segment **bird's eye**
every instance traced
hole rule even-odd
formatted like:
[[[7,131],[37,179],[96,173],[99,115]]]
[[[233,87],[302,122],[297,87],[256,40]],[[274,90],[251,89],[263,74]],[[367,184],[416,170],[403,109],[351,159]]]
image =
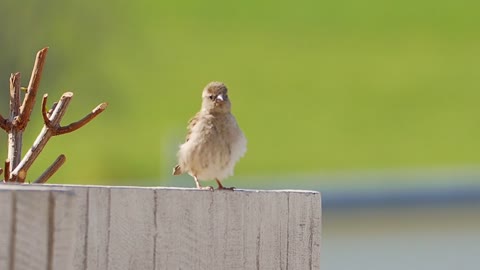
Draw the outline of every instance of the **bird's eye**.
[[[214,95],[211,95],[210,94],[209,99],[213,101],[215,99]]]

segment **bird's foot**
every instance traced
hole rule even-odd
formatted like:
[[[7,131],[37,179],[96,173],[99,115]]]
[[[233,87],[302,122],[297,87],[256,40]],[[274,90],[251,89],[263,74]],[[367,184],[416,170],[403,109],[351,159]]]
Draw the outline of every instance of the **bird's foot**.
[[[214,191],[214,188],[211,186],[203,186],[197,185],[197,188],[201,190],[205,190]]]
[[[216,189],[219,190],[223,190],[234,191],[235,189],[235,187],[228,187],[220,186]]]
[[[216,181],[218,185],[217,191],[218,190],[227,190],[232,191],[236,188],[232,187],[224,187],[218,179],[216,179]]]
[[[202,187],[199,182],[198,178],[196,176],[192,176],[194,177],[194,179],[197,189],[204,190],[208,190],[212,191],[215,189],[211,186],[208,186]]]

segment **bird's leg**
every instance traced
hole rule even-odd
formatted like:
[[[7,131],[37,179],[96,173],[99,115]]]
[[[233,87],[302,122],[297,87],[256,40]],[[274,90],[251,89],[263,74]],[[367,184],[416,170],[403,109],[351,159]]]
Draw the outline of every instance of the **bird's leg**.
[[[216,189],[221,190],[230,190],[232,191],[236,188],[232,187],[224,187],[218,179],[215,179],[218,185],[218,188]]]
[[[202,187],[199,182],[199,181],[196,176],[193,176],[194,180],[195,180],[196,186],[198,189],[205,190],[209,190],[213,191],[215,189],[211,186]]]

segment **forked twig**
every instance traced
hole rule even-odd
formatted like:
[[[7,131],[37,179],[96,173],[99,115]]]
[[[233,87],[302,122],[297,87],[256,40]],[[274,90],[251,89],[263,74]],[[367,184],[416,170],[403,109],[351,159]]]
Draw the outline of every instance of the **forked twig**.
[[[90,112],[90,113],[80,120],[72,123],[66,126],[56,128],[54,136],[55,135],[60,135],[72,132],[78,129],[87,124],[92,120],[98,115],[104,111],[108,105],[108,103],[101,103]]]
[[[107,103],[102,103],[100,105],[84,118],[65,127],[60,126],[60,122],[64,115],[68,107],[73,96],[73,92],[65,92],[62,96],[49,117],[46,108],[47,97],[45,94],[42,100],[42,113],[44,121],[44,126],[31,148],[27,152],[22,160],[12,173],[12,178],[17,178],[21,181],[21,177],[20,173],[25,172],[25,175],[31,166],[52,136],[60,135],[71,132],[85,125],[86,124],[99,114],[105,110]]]
[[[103,103],[99,105],[83,118],[66,126],[61,126],[60,123],[67,109],[73,94],[72,92],[67,92],[63,94],[59,101],[54,103],[51,109],[47,111],[47,101],[49,95],[45,94],[42,99],[41,110],[44,126],[31,147],[21,160],[22,144],[22,134],[28,123],[33,109],[48,49],[44,48],[37,53],[29,84],[25,96],[20,106],[20,73],[12,74],[10,78],[10,117],[7,119],[0,115],[0,128],[8,132],[9,136],[8,158],[5,162],[5,167],[3,171],[5,182],[12,181],[24,182],[27,176],[28,171],[43,149],[51,137],[68,133],[75,131],[87,124],[106,109],[108,103]],[[66,158],[62,153],[54,162],[39,178],[35,180],[35,183],[45,183],[64,163]]]

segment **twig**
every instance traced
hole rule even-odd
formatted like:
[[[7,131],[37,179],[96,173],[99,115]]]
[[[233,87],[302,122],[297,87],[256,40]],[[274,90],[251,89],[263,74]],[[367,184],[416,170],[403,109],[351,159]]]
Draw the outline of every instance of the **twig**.
[[[8,182],[10,178],[10,160],[7,159],[5,162],[4,178],[5,182]]]
[[[59,102],[55,102],[51,105],[53,106],[47,111],[47,116],[50,117],[55,109],[58,103]]]
[[[48,110],[47,112],[46,106],[48,95],[49,94],[44,94],[43,98],[42,99],[42,105],[41,103],[42,111],[42,115],[44,122],[47,127],[52,127],[51,122],[49,119]]]
[[[60,135],[72,132],[80,128],[88,123],[105,110],[108,105],[109,104],[105,102],[100,104],[90,112],[90,113],[80,120],[63,127],[59,127],[55,130],[55,134],[53,135]]]
[[[20,114],[15,124],[19,130],[24,130],[29,121],[35,102],[36,95],[40,81],[48,49],[49,48],[44,48],[37,53],[35,63],[32,72],[30,80],[24,100],[20,109]]]
[[[0,168],[0,175],[4,173],[2,172],[4,172],[2,168]]]
[[[34,162],[49,140],[55,133],[55,128],[51,128],[45,125],[37,137],[32,146],[25,155],[20,164],[16,167],[12,173],[12,177],[18,177],[20,172],[23,170],[26,173]],[[57,127],[64,115],[73,95],[74,94],[70,92],[68,92],[63,94],[58,103],[50,118],[51,123],[52,127]]]
[[[17,125],[12,125],[8,132],[8,155],[7,157],[10,162],[10,169],[14,169],[19,163],[21,159],[22,149],[22,143],[23,131]],[[20,113],[20,73],[10,74],[10,115],[9,122],[13,123]],[[4,179],[7,181],[15,181],[15,179]]]
[[[54,103],[48,112],[47,107],[48,94],[43,95],[41,110],[44,126],[31,147],[21,160],[22,148],[22,135],[29,122],[33,109],[41,78],[48,48],[42,48],[37,54],[27,90],[22,103],[20,100],[20,73],[12,74],[10,78],[10,117],[7,119],[0,115],[0,128],[8,132],[9,136],[8,153],[8,157],[6,161],[4,170],[0,169],[0,175],[3,171],[5,182],[12,181],[24,182],[27,176],[28,171],[39,155],[51,137],[68,133],[75,131],[87,124],[106,109],[108,103],[102,103],[95,108],[83,118],[66,126],[61,126],[60,123],[67,109],[73,95],[73,93],[69,92],[64,93],[58,102]],[[54,162],[34,183],[45,183],[64,163],[66,158],[62,153]]]
[[[60,167],[65,163],[66,159],[65,155],[61,154],[52,164],[49,168],[47,168],[43,174],[34,181],[34,183],[43,183],[47,182],[50,177],[57,172]]]

